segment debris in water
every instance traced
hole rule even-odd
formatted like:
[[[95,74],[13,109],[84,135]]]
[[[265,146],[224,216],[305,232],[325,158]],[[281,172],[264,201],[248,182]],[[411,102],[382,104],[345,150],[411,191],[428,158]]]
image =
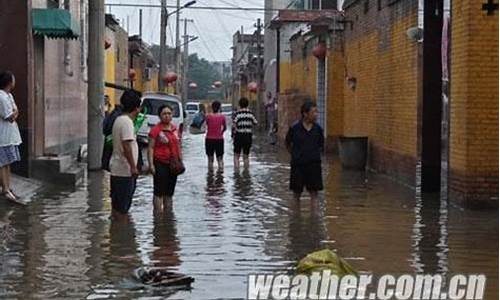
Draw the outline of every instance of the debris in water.
[[[134,278],[140,282],[147,285],[156,286],[169,286],[183,288],[190,288],[192,282],[194,282],[194,278],[180,273],[175,273],[167,270],[163,268],[139,268],[134,271]]]

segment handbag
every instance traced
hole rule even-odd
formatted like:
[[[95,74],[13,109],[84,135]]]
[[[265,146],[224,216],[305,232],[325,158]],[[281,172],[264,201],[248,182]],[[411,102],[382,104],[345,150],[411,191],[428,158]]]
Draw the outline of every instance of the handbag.
[[[169,146],[171,151],[171,157],[169,161],[169,165],[170,173],[175,176],[177,176],[183,174],[185,171],[186,170],[184,165],[181,159],[174,157],[173,153],[174,153],[171,142],[169,142]]]

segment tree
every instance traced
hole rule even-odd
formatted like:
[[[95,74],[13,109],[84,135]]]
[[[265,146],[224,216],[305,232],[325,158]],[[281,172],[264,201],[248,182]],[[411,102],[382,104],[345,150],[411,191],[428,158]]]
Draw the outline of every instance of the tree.
[[[219,80],[220,76],[210,62],[203,58],[199,58],[197,54],[195,53],[188,56],[189,63],[188,74],[188,81],[197,83],[197,89],[188,89],[188,99],[199,100],[206,100],[208,97],[208,92],[213,89],[211,87],[215,80]],[[173,48],[167,48],[166,57],[166,61],[167,65],[173,65],[175,49]],[[156,62],[159,62],[159,45],[153,45],[149,48]],[[177,74],[181,76],[183,74]]]
[[[212,89],[211,87],[214,82],[219,79],[217,72],[210,63],[210,62],[203,58],[200,59],[196,53],[189,55],[188,59],[189,63],[188,74],[188,81],[196,83],[198,87],[195,89],[190,89],[188,92],[188,99],[195,99],[200,100],[207,99],[208,92]]]

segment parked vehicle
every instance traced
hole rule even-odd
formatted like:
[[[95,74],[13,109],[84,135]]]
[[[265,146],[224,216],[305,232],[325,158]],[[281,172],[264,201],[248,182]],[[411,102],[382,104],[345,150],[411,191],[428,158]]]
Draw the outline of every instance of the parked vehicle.
[[[199,103],[197,102],[187,102],[186,105],[185,110],[188,115],[193,115],[197,113],[199,109]]]
[[[232,104],[223,103],[221,106],[221,113],[225,116],[226,120],[226,125],[229,127],[227,128],[232,128],[233,109]]]
[[[157,124],[160,120],[158,116],[158,110],[160,106],[165,104],[170,106],[173,110],[172,122],[177,126],[181,138],[184,127],[185,117],[185,112],[183,108],[179,97],[175,95],[155,92],[156,93],[145,93],[142,98],[142,106],[146,116],[146,120],[138,132],[138,141],[143,144],[148,144],[148,135],[151,128]]]
[[[221,107],[221,113],[226,116],[232,117],[233,111],[233,109],[232,104],[223,103]]]

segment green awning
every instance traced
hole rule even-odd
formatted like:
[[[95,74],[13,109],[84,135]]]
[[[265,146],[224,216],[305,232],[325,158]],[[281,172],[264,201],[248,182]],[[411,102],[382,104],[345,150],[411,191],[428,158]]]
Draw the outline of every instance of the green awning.
[[[80,30],[79,25],[68,10],[60,9],[32,9],[32,21],[33,33],[36,35],[52,38],[77,39],[80,34]]]

